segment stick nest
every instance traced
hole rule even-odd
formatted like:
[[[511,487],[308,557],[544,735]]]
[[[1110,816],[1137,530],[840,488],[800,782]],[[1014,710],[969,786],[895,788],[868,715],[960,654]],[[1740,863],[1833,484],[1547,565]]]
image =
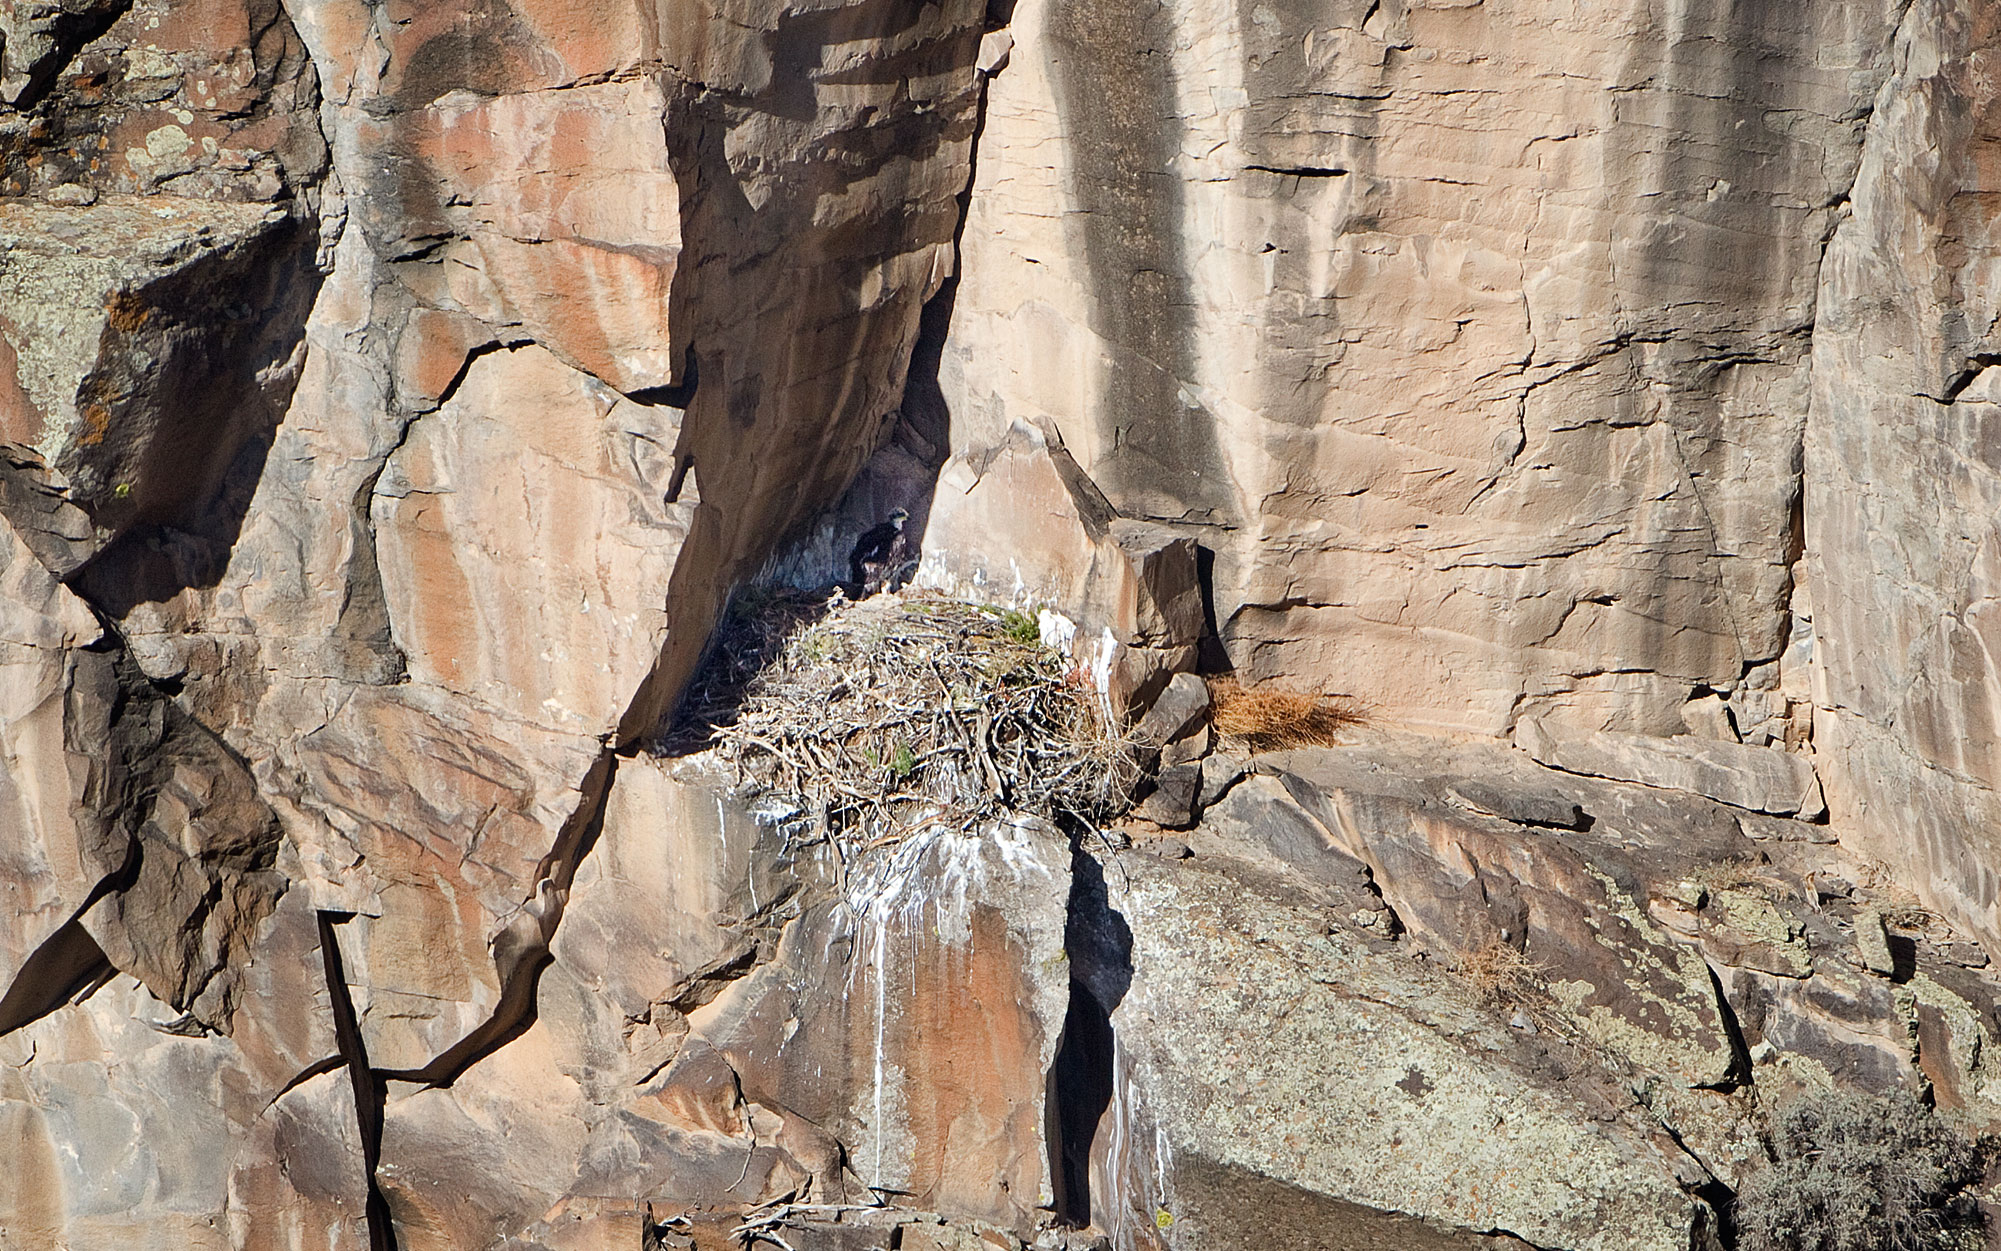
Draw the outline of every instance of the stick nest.
[[[737,771],[740,787],[789,796],[826,833],[865,848],[895,841],[924,825],[943,819],[962,829],[1015,813],[1099,825],[1123,811],[1138,776],[1138,753],[1066,656],[1041,645],[1034,620],[1020,613],[935,596],[882,594],[857,604],[827,603],[814,597],[772,591],[740,598],[725,624],[714,656],[692,690],[673,738],[684,747],[706,745]]]

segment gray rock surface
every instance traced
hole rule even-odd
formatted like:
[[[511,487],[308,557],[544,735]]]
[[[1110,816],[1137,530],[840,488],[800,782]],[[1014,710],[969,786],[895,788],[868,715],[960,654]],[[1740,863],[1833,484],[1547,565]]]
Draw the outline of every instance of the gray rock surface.
[[[1525,718],[1516,725],[1515,742],[1540,763],[1573,773],[1690,792],[1747,810],[1811,821],[1827,814],[1821,787],[1810,760],[1775,748],[1751,746],[1690,736],[1657,737],[1601,732],[1582,734],[1552,731],[1536,718]]]
[[[1111,1118],[1130,1118],[1108,1141],[1101,1169],[1104,1214],[1093,1215],[1123,1243],[1133,1222],[1155,1223],[1171,1248],[1265,1246],[1263,1229],[1201,1218],[1203,1206],[1226,1209],[1230,1170],[1460,1232],[1433,1245],[1475,1247],[1474,1233],[1507,1232],[1537,1245],[1588,1248],[1687,1248],[1696,1207],[1640,1118],[1591,1115],[1592,1093],[1538,1068],[1532,1042],[1490,1016],[1445,974],[1373,956],[1368,938],[1328,928],[1317,909],[1290,904],[1207,869],[1171,872],[1136,859],[1109,898],[1133,932],[1131,983],[1111,1019],[1126,1048]],[[1326,1211],[1328,1244],[1343,1245],[1371,1229],[1369,1216]],[[1382,1062],[1354,1065],[1358,1052]]]
[[[1208,714],[1212,701],[1206,683],[1194,673],[1182,673],[1174,675],[1139,722],[1136,732],[1145,743],[1164,746],[1193,732]]]

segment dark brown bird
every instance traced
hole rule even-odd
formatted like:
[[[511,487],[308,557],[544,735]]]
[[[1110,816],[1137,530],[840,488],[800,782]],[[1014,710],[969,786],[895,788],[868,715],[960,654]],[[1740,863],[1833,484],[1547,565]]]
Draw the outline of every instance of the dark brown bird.
[[[899,507],[892,510],[887,520],[869,529],[860,536],[849,555],[851,581],[859,585],[861,594],[865,596],[876,592],[892,581],[907,560],[907,541],[903,530],[908,517],[907,509]]]

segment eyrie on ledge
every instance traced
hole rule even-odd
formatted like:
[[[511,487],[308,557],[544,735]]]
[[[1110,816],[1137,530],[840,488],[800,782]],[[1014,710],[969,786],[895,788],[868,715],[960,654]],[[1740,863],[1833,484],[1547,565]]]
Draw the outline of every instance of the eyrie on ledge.
[[[1843,1251],[1968,1243],[1984,1196],[1956,1135],[2000,1132],[2001,732],[2001,7],[1986,0],[0,0],[0,1251],[749,1251],[1348,1251]],[[1828,1216],[1826,1204],[1893,1193],[1900,1211]]]

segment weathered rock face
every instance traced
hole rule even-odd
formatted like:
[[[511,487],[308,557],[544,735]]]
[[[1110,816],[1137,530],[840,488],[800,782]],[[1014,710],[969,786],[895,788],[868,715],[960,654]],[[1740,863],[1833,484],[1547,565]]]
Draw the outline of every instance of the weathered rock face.
[[[1814,413],[1807,444],[1808,586],[1812,595],[1817,747],[1836,781],[1829,788],[1837,819],[1870,853],[1898,866],[1931,897],[1992,939],[2001,929],[2001,891],[1992,842],[1997,729],[1989,599],[1995,472],[1990,430],[1998,414],[1996,320],[1994,199],[2001,99],[1987,70],[2001,48],[2001,23],[1990,9],[1913,3],[1897,33],[1897,71],[1878,94],[1852,202],[1828,246],[1814,346]]]
[[[759,1230],[804,1248],[1721,1248],[1731,1193],[1763,1164],[1762,1109],[1800,1085],[1919,1089],[1974,1126],[2001,1124],[2001,989],[1979,944],[2001,941],[1988,557],[2001,361],[1993,251],[2001,19],[1979,0],[1564,5],[1537,0],[1135,5],[1107,0],[66,0],[0,6],[0,899],[0,1247],[600,1249],[736,1245]],[[730,605],[754,612],[760,580],[823,590],[892,505],[909,509],[914,584],[1019,609],[1135,729],[1153,778],[1122,830],[1015,819],[843,834],[662,733]],[[1197,669],[1351,695],[1370,721],[1339,746],[1260,754],[1224,737]]]
[[[1538,708],[1596,729],[1681,733],[1677,709],[1698,687],[1731,692],[1786,644],[1819,251],[1859,164],[1862,120],[1887,72],[1895,4],[1852,3],[1799,11],[1692,3],[1582,11],[1536,2],[1134,7],[1025,0],[1013,9],[1014,53],[991,91],[942,380],[951,408],[953,450],[977,458],[1016,419],[1052,419],[1078,461],[1123,512],[1179,525],[1215,554],[1215,623],[1239,670],[1353,693],[1399,722],[1494,734]]]
[[[109,568],[91,575],[99,597],[120,607],[146,595],[146,574],[127,552],[107,553],[117,540],[139,528],[164,526],[212,539],[218,562],[227,551],[229,535],[297,381],[299,337],[319,283],[310,229],[283,208],[173,198],[108,196],[89,209],[10,204],[0,317],[14,341],[12,376],[0,382],[13,397],[5,422],[7,438],[39,452],[68,503],[88,517],[89,539],[65,533],[58,548],[45,524],[17,510],[16,525],[45,537],[38,553],[63,576],[101,555]]]
[[[1539,1246],[1685,1249],[1696,1201],[1682,1191],[1638,1116],[1589,1132],[1574,1076],[1536,1071],[1528,1040],[1470,1002],[1452,979],[1419,966],[1383,967],[1364,939],[1328,927],[1318,909],[1247,891],[1227,876],[1133,868],[1111,897],[1133,930],[1132,984],[1110,1019],[1116,1033],[1130,1036],[1113,1114],[1135,1122],[1109,1138],[1099,1170],[1107,1229],[1163,1224],[1171,1248],[1264,1246],[1265,1231],[1227,1219],[1231,1199],[1256,1189],[1231,1178],[1232,1170],[1294,1195],[1332,1229],[1366,1230],[1368,1220],[1340,1214],[1327,1196],[1465,1231],[1507,1230]],[[1361,1051],[1396,1057],[1393,1062],[1353,1069],[1345,1058]],[[1164,1190],[1130,1191],[1155,1177],[1168,1179]],[[1141,1168],[1120,1153],[1154,1157]]]
[[[1535,3],[1147,8],[1024,1],[1012,10],[1013,49],[990,94],[940,376],[953,475],[986,463],[1017,420],[1049,424],[1117,511],[1179,527],[1203,547],[1218,638],[1238,671],[1351,693],[1397,724],[1509,735],[1528,717],[1560,730],[1820,747],[1835,823],[1964,923],[1994,936],[1991,666],[1983,639],[1984,435],[1992,373],[1990,14],[1961,3],[1835,5],[1804,13],[1685,3],[1579,16]],[[927,542],[941,551],[1007,551],[984,530],[946,520]],[[1634,759],[1650,778],[1688,770]]]
[[[14,1116],[24,1150],[82,1171],[38,1182],[6,1225],[78,1247],[111,1239],[89,1175],[117,1168],[159,1211],[122,1194],[117,1239],[140,1245],[358,1245],[390,1234],[460,1247],[521,1234],[568,1194],[645,1190],[663,1134],[730,1176],[695,1193],[717,1198],[738,1175],[740,1137],[793,1114],[744,1109],[726,1062],[687,1064],[645,1133],[621,1099],[571,1106],[604,1084],[602,1044],[658,1074],[686,1031],[670,984],[585,993],[549,955],[578,875],[616,803],[609,741],[647,737],[693,665],[734,582],[853,475],[897,399],[922,303],[942,280],[969,155],[984,7],[862,4],[825,14],[779,6],[366,5],[217,2],[9,7],[0,163],[7,244],[0,285],[10,596],[8,886],[28,894],[6,928],[6,1030],[58,1029],[67,998],[115,974],[160,999],[157,1020],[207,1042],[181,1089],[125,1066],[82,1121]],[[203,1080],[235,1091],[204,1167],[164,1184],[172,1155],[116,1165],[113,1124],[155,1122],[205,1095]],[[91,1047],[68,1028],[14,1057],[31,1106],[45,1108]],[[530,1140],[552,1145],[538,1171],[483,1167],[442,1209],[431,1195],[451,1158],[508,1160]],[[823,1175],[832,1146],[810,1125],[770,1177]],[[278,993],[249,973],[275,960],[318,990]],[[466,1128],[497,1116],[523,1127],[521,1144]],[[661,994],[651,1045],[626,1039],[627,1012],[643,1022]],[[260,1041],[314,1000],[313,1029]],[[244,1212],[197,1229],[153,1216]],[[1015,1154],[1033,1163],[1034,1127],[1014,1126]],[[474,1064],[517,1037],[506,1066]],[[98,1059],[135,1049],[105,1033]]]
[[[97,195],[160,192],[206,200],[276,201],[314,183],[325,173],[326,148],[314,114],[320,100],[314,66],[279,0],[29,0],[8,5],[0,24],[5,41],[0,96],[9,110],[0,120],[0,192],[66,204],[93,204]]]

